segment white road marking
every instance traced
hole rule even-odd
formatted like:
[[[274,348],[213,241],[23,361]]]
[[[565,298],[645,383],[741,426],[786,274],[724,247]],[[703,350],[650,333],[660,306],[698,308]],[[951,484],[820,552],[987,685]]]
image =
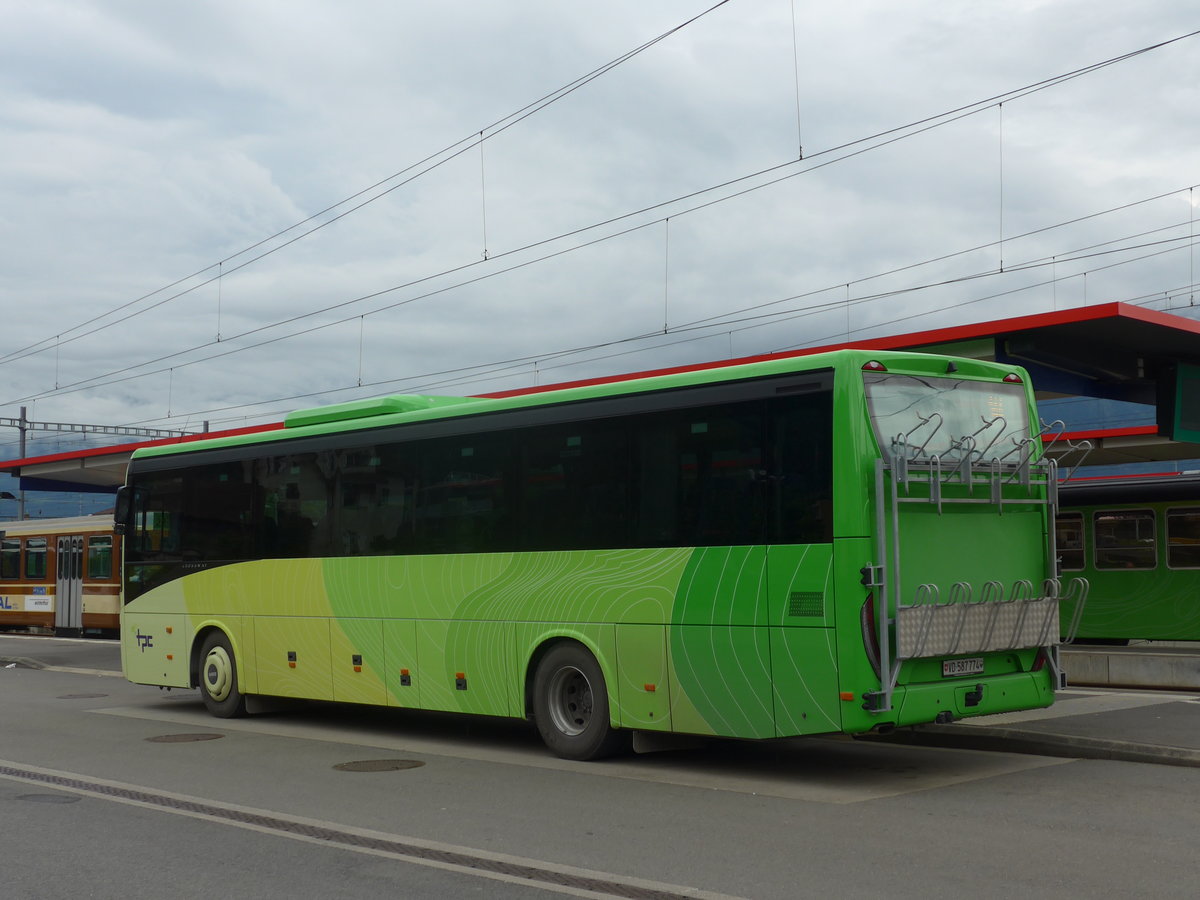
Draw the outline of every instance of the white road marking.
[[[0,776],[8,780],[216,823],[333,848],[380,857],[571,895],[606,900],[616,896],[629,897],[631,892],[658,893],[694,900],[743,900],[733,896],[683,886],[586,869],[540,860],[383,832],[255,808],[85,775],[0,760]],[[586,880],[595,891],[557,882]],[[464,861],[457,863],[431,857],[437,854],[451,855]],[[526,870],[527,876],[505,872],[504,868]],[[368,840],[376,846],[364,846],[355,842],[355,838]],[[472,860],[490,864],[493,868],[471,865]],[[321,836],[312,836],[311,831],[319,829]],[[309,835],[294,829],[309,829]],[[607,885],[615,889],[611,892],[603,889]]]

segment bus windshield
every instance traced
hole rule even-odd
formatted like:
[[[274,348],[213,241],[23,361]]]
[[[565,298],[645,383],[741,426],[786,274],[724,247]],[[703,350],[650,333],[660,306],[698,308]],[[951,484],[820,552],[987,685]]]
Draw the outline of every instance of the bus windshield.
[[[937,456],[948,462],[960,462],[969,456],[972,462],[989,462],[995,459],[1014,464],[1023,461],[1019,443],[1030,436],[1027,400],[1024,385],[882,372],[865,372],[866,393],[871,423],[883,455],[890,463],[894,454],[901,453],[911,460]]]

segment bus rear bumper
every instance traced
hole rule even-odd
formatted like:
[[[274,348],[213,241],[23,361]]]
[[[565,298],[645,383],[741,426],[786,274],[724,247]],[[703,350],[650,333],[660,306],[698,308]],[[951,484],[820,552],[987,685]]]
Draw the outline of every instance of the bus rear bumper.
[[[1055,697],[1053,676],[1047,668],[1036,672],[1021,672],[975,679],[959,678],[940,683],[926,683],[898,686],[893,698],[892,712],[879,714],[881,723],[885,721],[898,727],[948,721],[970,717],[1051,706]]]

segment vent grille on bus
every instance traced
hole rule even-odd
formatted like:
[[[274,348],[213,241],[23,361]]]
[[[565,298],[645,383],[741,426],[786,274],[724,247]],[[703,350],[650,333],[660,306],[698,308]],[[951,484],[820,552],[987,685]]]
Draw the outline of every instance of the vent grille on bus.
[[[789,596],[788,611],[788,617],[814,617],[823,618],[825,614],[824,592],[791,592]]]

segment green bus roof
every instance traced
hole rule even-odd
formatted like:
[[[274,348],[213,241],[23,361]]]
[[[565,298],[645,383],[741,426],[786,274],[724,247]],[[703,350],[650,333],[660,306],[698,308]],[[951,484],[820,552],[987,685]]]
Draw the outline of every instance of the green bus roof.
[[[392,395],[294,411],[285,418],[284,428],[136,449],[133,459],[142,459],[262,443],[274,443],[296,438],[552,405],[821,369],[860,368],[867,360],[880,360],[914,374],[946,375],[951,361],[955,377],[994,381],[1014,372],[1027,381],[1028,377],[1021,367],[978,360],[900,350],[845,349],[801,356],[788,356],[745,363],[726,364],[666,374],[632,375],[625,379],[578,386],[535,388],[501,397],[463,397],[412,395]]]

